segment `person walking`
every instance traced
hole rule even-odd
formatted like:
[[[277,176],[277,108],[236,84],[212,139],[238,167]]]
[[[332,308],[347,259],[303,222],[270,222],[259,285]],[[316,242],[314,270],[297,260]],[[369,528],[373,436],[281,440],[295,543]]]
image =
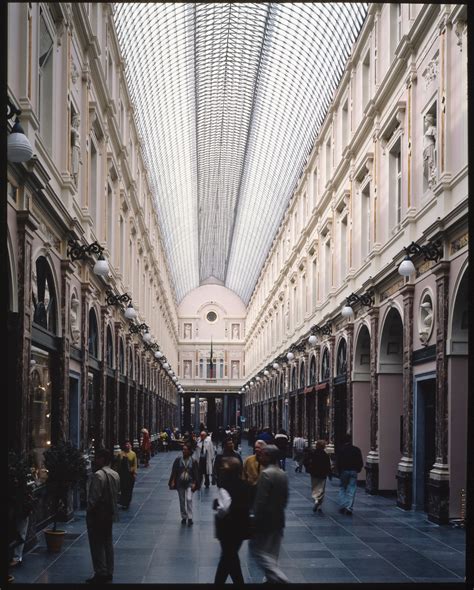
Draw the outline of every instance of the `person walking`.
[[[289,583],[288,578],[278,566],[278,560],[285,523],[284,510],[288,501],[289,492],[288,475],[278,467],[279,451],[275,445],[268,445],[261,450],[260,461],[264,468],[259,476],[254,506],[255,534],[250,543],[250,548],[259,566],[264,570],[267,583]]]
[[[278,448],[280,452],[279,465],[282,470],[285,470],[286,462],[286,458],[289,440],[285,430],[282,427],[275,436],[275,444]]]
[[[321,508],[324,498],[326,482],[328,476],[332,479],[330,456],[325,452],[326,443],[323,439],[316,442],[316,448],[309,450],[304,462],[306,472],[310,474],[311,478],[312,497],[314,501],[313,512],[322,512]]]
[[[209,489],[210,483],[210,476],[212,476],[213,465],[215,453],[211,438],[206,431],[201,431],[199,440],[198,440],[196,448],[193,454],[193,458],[197,461],[199,468],[199,483],[198,488],[201,489],[203,477],[205,481],[205,487]]]
[[[142,439],[140,447],[141,455],[141,461],[144,465],[145,468],[149,467],[149,464],[151,452],[151,442],[149,433],[146,428],[142,428],[141,432],[142,434]]]
[[[342,445],[336,454],[336,467],[340,478],[339,499],[340,508],[338,512],[351,516],[353,513],[353,508],[357,485],[357,475],[361,470],[363,466],[363,460],[361,450],[352,444],[350,434],[346,434],[343,438]]]
[[[193,512],[192,507],[193,493],[198,489],[199,481],[199,472],[198,463],[191,457],[191,448],[189,444],[184,444],[182,450],[182,457],[177,457],[173,463],[171,473],[168,484],[170,489],[176,489],[179,497],[181,516],[181,524],[193,525]]]
[[[216,483],[218,487],[221,487],[220,482],[220,474],[221,470],[222,460],[227,457],[236,457],[242,465],[243,463],[241,456],[238,452],[234,450],[234,442],[231,436],[224,441],[223,449],[222,453],[218,453],[215,457],[212,475],[213,480],[213,484]]]
[[[218,490],[218,496],[214,501],[213,507],[216,511],[215,526],[216,534],[221,546],[221,554],[215,577],[214,584],[224,584],[229,574],[234,584],[244,584],[242,572],[238,553],[244,539],[248,537],[250,524],[249,519],[250,501],[248,485],[241,479],[242,463],[235,457],[227,457],[222,460],[220,481],[221,486]]]
[[[306,442],[302,435],[300,431],[299,431],[293,441],[293,460],[297,463],[297,467],[295,468],[295,472],[302,472],[304,452],[306,446]]]
[[[257,434],[257,438],[261,440],[263,440],[268,444],[274,444],[274,437],[271,431],[270,427],[266,426],[268,427],[263,428],[262,431]]]
[[[262,471],[263,467],[260,461],[260,454],[262,449],[267,446],[263,440],[256,440],[254,447],[254,454],[246,457],[243,464],[242,479],[247,482],[249,489],[250,501],[252,507],[254,502],[257,488],[257,484],[260,473]]]
[[[111,457],[110,451],[100,447],[95,453],[94,461],[96,469],[91,478],[88,496],[86,516],[86,520],[90,549],[94,571],[94,576],[86,580],[86,583],[99,584],[112,581],[114,566],[114,554],[112,536],[112,530],[113,522],[118,522],[118,513],[117,504],[120,491],[120,478],[117,472],[110,467]]]
[[[118,455],[116,459],[116,470],[120,477],[120,504],[123,509],[128,509],[131,501],[137,473],[137,458],[136,454],[132,449],[130,440],[126,440],[123,445],[122,450]]]

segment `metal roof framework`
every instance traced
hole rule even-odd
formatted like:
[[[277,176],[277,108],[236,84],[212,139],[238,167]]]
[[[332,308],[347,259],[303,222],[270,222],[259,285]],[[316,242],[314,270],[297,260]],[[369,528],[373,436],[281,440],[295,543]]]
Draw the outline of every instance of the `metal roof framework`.
[[[178,303],[191,290],[205,282],[224,284],[248,303],[275,235],[321,126],[349,55],[367,14],[367,4],[339,3],[115,3],[114,16],[131,98],[135,106],[136,124],[144,143],[144,154]]]

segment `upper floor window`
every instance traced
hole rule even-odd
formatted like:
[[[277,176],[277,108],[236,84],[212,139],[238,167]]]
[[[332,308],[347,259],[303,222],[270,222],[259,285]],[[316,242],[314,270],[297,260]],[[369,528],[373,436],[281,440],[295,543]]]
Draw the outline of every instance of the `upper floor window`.
[[[40,132],[45,146],[50,153],[52,150],[53,108],[53,46],[54,48],[53,38],[48,29],[43,11],[40,9],[39,57],[39,64],[38,73],[39,77],[38,92],[38,116],[40,123]]]
[[[33,273],[32,295],[33,311],[33,321],[50,332],[56,333],[57,323],[57,301],[52,272],[48,263],[44,256],[40,256],[36,261],[35,271]]]

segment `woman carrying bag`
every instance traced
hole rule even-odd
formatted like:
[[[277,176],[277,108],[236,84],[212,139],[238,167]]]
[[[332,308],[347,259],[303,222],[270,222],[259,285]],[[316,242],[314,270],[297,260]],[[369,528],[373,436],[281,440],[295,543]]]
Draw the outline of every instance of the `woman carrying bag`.
[[[220,542],[222,551],[215,577],[215,584],[224,584],[229,574],[234,584],[244,584],[242,572],[238,553],[244,539],[250,538],[250,519],[249,515],[250,505],[250,496],[248,483],[241,479],[242,464],[236,457],[225,457],[222,461],[219,482],[221,486],[218,490],[218,498],[214,500],[213,507],[216,511],[215,524],[216,536]]]

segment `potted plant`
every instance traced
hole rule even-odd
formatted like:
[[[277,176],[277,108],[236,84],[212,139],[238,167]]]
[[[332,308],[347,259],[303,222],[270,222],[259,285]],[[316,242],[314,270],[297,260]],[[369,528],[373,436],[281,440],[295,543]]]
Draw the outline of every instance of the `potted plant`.
[[[60,511],[67,508],[67,503],[69,492],[82,480],[86,479],[86,462],[82,452],[68,442],[60,441],[60,442],[46,450],[44,454],[44,461],[47,472],[47,476],[46,485],[52,501],[53,513],[53,528],[45,530],[45,534],[48,550],[55,553],[60,551],[63,543],[65,531],[57,529],[57,522]]]

